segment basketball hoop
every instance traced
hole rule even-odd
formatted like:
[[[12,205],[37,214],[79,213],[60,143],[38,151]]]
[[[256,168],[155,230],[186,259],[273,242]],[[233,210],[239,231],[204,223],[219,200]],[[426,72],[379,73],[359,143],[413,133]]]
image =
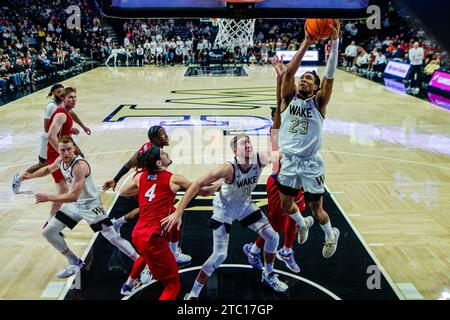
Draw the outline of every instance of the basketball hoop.
[[[255,19],[232,19],[218,18],[217,21],[219,28],[219,30],[215,40],[215,45],[222,46],[228,49],[238,47],[240,47],[243,52],[246,52],[248,46],[253,46],[253,39],[255,23]],[[252,8],[258,3],[264,0],[225,0],[226,4],[228,8],[236,11],[243,10],[243,12]]]

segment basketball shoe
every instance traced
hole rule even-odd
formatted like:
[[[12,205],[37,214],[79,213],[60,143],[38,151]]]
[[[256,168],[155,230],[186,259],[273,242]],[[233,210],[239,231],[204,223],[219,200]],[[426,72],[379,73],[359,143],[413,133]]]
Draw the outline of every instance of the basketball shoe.
[[[304,219],[306,223],[306,226],[302,228],[300,228],[298,227],[297,233],[298,231],[298,235],[297,239],[299,244],[303,244],[307,241],[309,233],[309,229],[314,223],[314,219],[312,216],[308,216],[305,218]]]
[[[285,252],[283,248],[279,250],[278,250],[276,254],[277,259],[285,263],[287,268],[293,272],[295,273],[299,273],[300,271],[300,269],[295,260],[293,252],[287,253]]]
[[[253,245],[253,243],[248,243],[243,246],[243,251],[246,256],[247,256],[249,264],[255,269],[257,270],[261,270],[263,269],[263,265],[261,259],[260,254],[253,254],[251,251],[251,249]]]
[[[327,241],[324,243],[323,252],[322,250],[323,256],[323,257],[328,258],[330,258],[335,252],[337,248],[338,239],[340,235],[340,233],[338,229],[337,228],[333,228],[333,232],[335,236],[335,239],[331,241]]]
[[[72,265],[73,264],[68,264],[64,269],[57,273],[57,277],[60,278],[67,278],[78,272],[84,268],[85,264],[80,258],[77,263]]]
[[[288,288],[288,286],[283,282],[278,279],[278,275],[273,272],[269,273],[267,276],[265,272],[262,272],[262,281],[263,285],[265,285],[273,289],[274,291],[279,292],[285,292]]]

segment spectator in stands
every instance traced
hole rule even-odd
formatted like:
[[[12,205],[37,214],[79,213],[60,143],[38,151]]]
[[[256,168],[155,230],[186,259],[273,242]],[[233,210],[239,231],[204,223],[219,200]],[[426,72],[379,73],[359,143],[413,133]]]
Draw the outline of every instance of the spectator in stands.
[[[435,71],[440,69],[441,65],[440,66],[441,62],[439,58],[431,60],[425,67],[424,70],[425,77],[425,81],[428,82]]]

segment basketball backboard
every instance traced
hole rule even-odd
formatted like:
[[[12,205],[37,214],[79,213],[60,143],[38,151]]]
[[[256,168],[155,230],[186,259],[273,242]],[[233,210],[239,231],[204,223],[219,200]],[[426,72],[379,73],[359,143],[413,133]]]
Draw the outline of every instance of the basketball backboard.
[[[369,4],[369,0],[318,0],[314,1],[308,0],[265,0],[254,3],[253,8],[235,6],[232,10],[225,0],[102,0],[102,9],[107,16],[126,17],[159,17],[190,18],[213,17],[231,18],[235,17],[258,18],[302,18],[313,17],[352,18],[359,18],[367,16],[366,11]]]

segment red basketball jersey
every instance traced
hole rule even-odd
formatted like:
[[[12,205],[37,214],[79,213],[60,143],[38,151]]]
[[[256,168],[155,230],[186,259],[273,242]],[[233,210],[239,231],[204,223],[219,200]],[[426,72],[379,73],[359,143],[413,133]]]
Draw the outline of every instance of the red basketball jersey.
[[[170,187],[170,180],[172,175],[173,174],[165,170],[154,174],[143,172],[140,178],[139,185],[139,218],[132,235],[134,237],[138,237],[146,241],[148,241],[153,234],[162,235],[163,231],[161,225],[161,219],[166,218],[172,209],[176,193],[173,193]]]
[[[66,110],[61,107],[58,107],[54,112],[49,120],[49,128],[50,128],[53,122],[54,117],[58,114],[62,114],[61,113],[66,115],[66,121],[61,128],[60,132],[57,135],[58,139],[59,138],[63,136],[71,136],[71,132],[73,124],[73,120],[71,116]],[[58,157],[59,156],[59,152],[53,148],[49,140],[48,145],[48,154]]]
[[[151,141],[149,141],[147,142],[141,146],[141,148],[139,150],[139,154],[143,154],[144,153],[151,148],[152,144]]]

